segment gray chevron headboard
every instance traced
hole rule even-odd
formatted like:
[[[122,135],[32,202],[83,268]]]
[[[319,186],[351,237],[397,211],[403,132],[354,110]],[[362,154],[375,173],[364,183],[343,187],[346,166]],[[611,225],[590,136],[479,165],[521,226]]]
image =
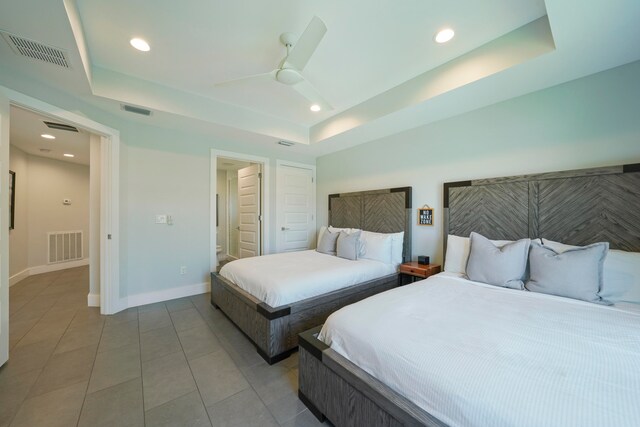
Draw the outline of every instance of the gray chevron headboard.
[[[412,187],[407,187],[335,194],[331,194],[328,198],[329,214],[329,225],[336,227],[358,228],[369,231],[384,233],[391,233],[404,231],[403,254],[403,261],[411,261],[411,236],[412,224],[411,220],[412,208]]]
[[[448,234],[466,236],[475,231],[491,239],[515,240],[526,237],[535,238],[540,237],[575,245],[583,245],[608,240],[611,248],[632,251],[640,251],[640,163],[608,167],[448,183],[444,183],[444,237],[446,254],[446,239]]]

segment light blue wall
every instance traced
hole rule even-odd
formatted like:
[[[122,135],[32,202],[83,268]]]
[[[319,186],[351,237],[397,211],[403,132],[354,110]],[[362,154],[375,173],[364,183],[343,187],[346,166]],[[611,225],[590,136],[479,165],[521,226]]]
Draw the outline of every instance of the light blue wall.
[[[319,226],[327,223],[327,196],[332,193],[393,187],[412,186],[414,210],[426,203],[435,209],[435,225],[431,227],[414,225],[412,254],[429,255],[440,261],[442,257],[442,188],[444,182],[640,162],[640,61],[631,64],[521,97],[325,156],[317,158],[317,201]]]

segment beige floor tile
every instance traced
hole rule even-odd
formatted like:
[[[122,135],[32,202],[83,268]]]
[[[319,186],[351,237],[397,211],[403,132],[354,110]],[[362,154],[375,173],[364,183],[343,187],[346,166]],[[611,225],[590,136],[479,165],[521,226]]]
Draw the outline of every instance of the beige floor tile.
[[[253,427],[278,427],[277,423],[267,408],[253,390],[249,388],[226,399],[210,407],[207,407],[213,427],[230,427],[234,426]]]
[[[195,391],[147,411],[145,417],[146,427],[163,427],[178,426],[201,427],[211,427],[207,412],[203,404],[199,393]]]
[[[97,354],[93,368],[88,389],[88,393],[92,393],[133,379],[141,376],[140,348],[138,342],[134,344],[103,352]]]
[[[87,395],[83,406],[78,425],[80,427],[144,427],[144,414],[141,377],[131,380]]]
[[[250,387],[244,376],[224,350],[220,350],[190,361],[190,365],[199,390],[204,402],[205,406],[210,406]],[[210,368],[215,365],[215,369]]]
[[[95,357],[96,351],[95,346],[89,346],[59,354],[54,354],[45,366],[40,376],[29,393],[29,397],[33,397],[80,382],[86,382],[89,380]]]
[[[150,331],[140,334],[141,356],[142,361],[147,361],[173,353],[182,350],[178,337],[172,325],[163,328],[150,330]]]
[[[192,375],[183,352],[179,351],[166,356],[148,361],[142,364],[145,410],[149,410],[186,394],[197,389]]]
[[[187,359],[191,360],[215,351],[222,349],[222,347],[219,341],[215,335],[207,325],[202,325],[190,329],[179,331],[178,335]]]
[[[27,399],[22,405],[11,424],[11,427],[33,427],[37,426],[58,427],[67,427],[76,425],[83,403],[87,382],[82,382],[35,397]]]

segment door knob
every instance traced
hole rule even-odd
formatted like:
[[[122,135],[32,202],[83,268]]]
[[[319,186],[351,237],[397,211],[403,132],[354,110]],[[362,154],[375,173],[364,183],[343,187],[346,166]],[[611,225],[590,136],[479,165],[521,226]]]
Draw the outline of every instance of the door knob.
[[[290,230],[290,228],[286,227],[281,227],[281,230],[284,231]]]
[[[235,228],[239,231],[240,230],[240,226],[238,226]]]

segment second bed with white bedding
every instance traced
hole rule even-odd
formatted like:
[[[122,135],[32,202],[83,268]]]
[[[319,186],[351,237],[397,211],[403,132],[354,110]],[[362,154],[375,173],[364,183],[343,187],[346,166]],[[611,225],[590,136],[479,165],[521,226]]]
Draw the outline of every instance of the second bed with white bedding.
[[[234,283],[239,287],[272,307],[279,307],[378,278],[396,273],[396,266],[368,259],[349,260],[317,252],[313,250],[282,253],[236,260],[222,267],[220,275]]]
[[[380,294],[339,310],[328,318],[319,337],[333,349],[388,386],[449,425],[578,426],[637,425],[640,413],[640,313],[542,294],[500,288],[442,274],[424,281]]]

